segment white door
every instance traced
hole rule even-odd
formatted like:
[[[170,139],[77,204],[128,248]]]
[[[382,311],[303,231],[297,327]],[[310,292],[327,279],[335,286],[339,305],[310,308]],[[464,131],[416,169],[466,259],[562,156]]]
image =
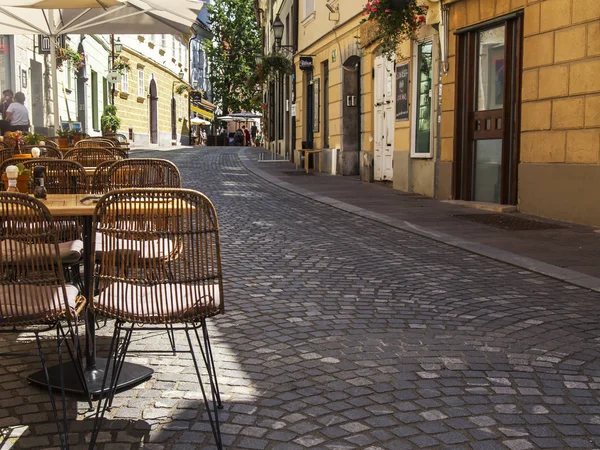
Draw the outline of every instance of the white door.
[[[394,63],[384,57],[380,56],[375,59],[375,70],[374,125],[374,179],[391,181],[393,177],[393,161],[395,106],[394,85]]]

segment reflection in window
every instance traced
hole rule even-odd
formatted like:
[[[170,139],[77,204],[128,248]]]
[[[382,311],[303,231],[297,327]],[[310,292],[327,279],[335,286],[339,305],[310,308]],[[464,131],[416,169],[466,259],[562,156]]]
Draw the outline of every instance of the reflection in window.
[[[503,107],[504,77],[504,53],[505,27],[503,25],[498,27],[479,32],[478,60],[477,85],[477,111],[500,109]]]
[[[420,154],[429,154],[431,141],[431,114],[432,92],[432,42],[422,44],[418,46],[416,98],[417,102],[416,111],[416,120],[415,153]]]

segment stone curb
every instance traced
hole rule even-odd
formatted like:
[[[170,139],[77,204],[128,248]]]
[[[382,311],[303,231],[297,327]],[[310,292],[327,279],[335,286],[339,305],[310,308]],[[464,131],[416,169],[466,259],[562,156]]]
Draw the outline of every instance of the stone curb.
[[[246,149],[237,153],[244,167],[265,180],[279,187],[316,201],[353,214],[399,229],[486,257],[550,277],[580,287],[594,291],[600,292],[600,278],[595,277],[560,267],[527,257],[522,256],[506,251],[453,236],[447,233],[435,232],[416,225],[408,221],[395,219],[383,214],[377,213],[312,192],[281,180],[260,169],[250,166],[247,162],[251,161],[250,151]]]

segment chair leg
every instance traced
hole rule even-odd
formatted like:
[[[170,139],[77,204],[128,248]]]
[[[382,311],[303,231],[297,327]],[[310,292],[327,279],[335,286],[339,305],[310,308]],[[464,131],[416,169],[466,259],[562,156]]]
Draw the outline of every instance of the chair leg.
[[[60,324],[58,325],[70,356],[72,364],[75,368],[76,372],[89,406],[89,411],[93,411],[92,398],[85,379],[83,367],[83,357],[79,340],[79,329],[77,321],[75,319],[74,330],[70,322],[68,322],[69,332],[70,333],[73,346],[73,350],[69,345],[68,337]]]
[[[176,353],[176,349],[175,338],[173,327],[171,324],[167,324],[166,327],[167,336],[168,336],[171,347],[174,354]]]
[[[204,401],[206,412],[207,413],[215,441],[218,449],[223,450],[218,414],[218,410],[215,385],[213,379],[210,364],[206,364],[207,371],[210,385],[212,400],[212,413],[209,403],[203,381],[202,380],[198,363],[194,350],[192,340],[190,336],[190,328],[186,325],[185,331],[197,376]],[[202,353],[205,364],[207,359],[202,346],[202,341],[196,330],[195,333],[197,342]],[[203,322],[203,329],[206,325]],[[214,413],[214,419],[213,419],[213,411]]]
[[[208,361],[205,357],[205,363],[214,376],[214,384],[218,407],[222,410],[223,406],[221,399],[220,392],[218,383],[218,379],[213,357],[212,348],[210,342],[209,335],[206,322],[206,318],[201,320],[204,342],[206,350],[206,354]],[[201,340],[198,336],[197,328],[194,328],[198,340]]]
[[[94,449],[102,421],[107,410],[111,407],[118,383],[118,377],[120,373],[131,338],[133,326],[124,329],[124,336],[120,344],[123,328],[121,323],[116,322],[109,350],[109,354],[106,361],[105,373],[104,374],[94,422],[94,426],[91,437],[89,447],[90,450]]]
[[[43,371],[45,375],[51,404],[55,420],[60,441],[61,449],[69,449],[68,430],[68,424],[66,410],[66,398],[64,384],[64,378],[63,373],[61,348],[62,340],[57,326],[57,341],[59,365],[59,375],[61,387],[61,396],[63,412],[62,419],[59,419],[59,415],[51,385],[50,379],[40,337],[38,332],[35,333],[36,340]]]

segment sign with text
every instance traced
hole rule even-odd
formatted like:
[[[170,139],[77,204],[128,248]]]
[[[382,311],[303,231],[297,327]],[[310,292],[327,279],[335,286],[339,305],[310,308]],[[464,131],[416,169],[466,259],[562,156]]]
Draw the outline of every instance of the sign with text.
[[[50,54],[51,50],[50,45],[50,40],[49,36],[38,35],[38,48],[39,54]],[[65,35],[60,34],[56,39],[56,48],[65,48]]]
[[[109,71],[111,72],[108,72],[106,79],[107,78],[108,83],[113,84],[115,84],[121,81],[121,77],[122,78],[120,73],[116,71]]]
[[[409,63],[405,63],[397,66],[396,69],[396,115],[395,120],[397,121],[409,119],[409,104],[408,100],[409,78]]]
[[[319,79],[314,79],[313,82],[313,132],[319,132],[319,100],[320,96],[319,83]]]
[[[314,66],[313,65],[313,61],[312,57],[304,56],[300,56],[299,62],[299,66],[300,70],[313,70]]]

